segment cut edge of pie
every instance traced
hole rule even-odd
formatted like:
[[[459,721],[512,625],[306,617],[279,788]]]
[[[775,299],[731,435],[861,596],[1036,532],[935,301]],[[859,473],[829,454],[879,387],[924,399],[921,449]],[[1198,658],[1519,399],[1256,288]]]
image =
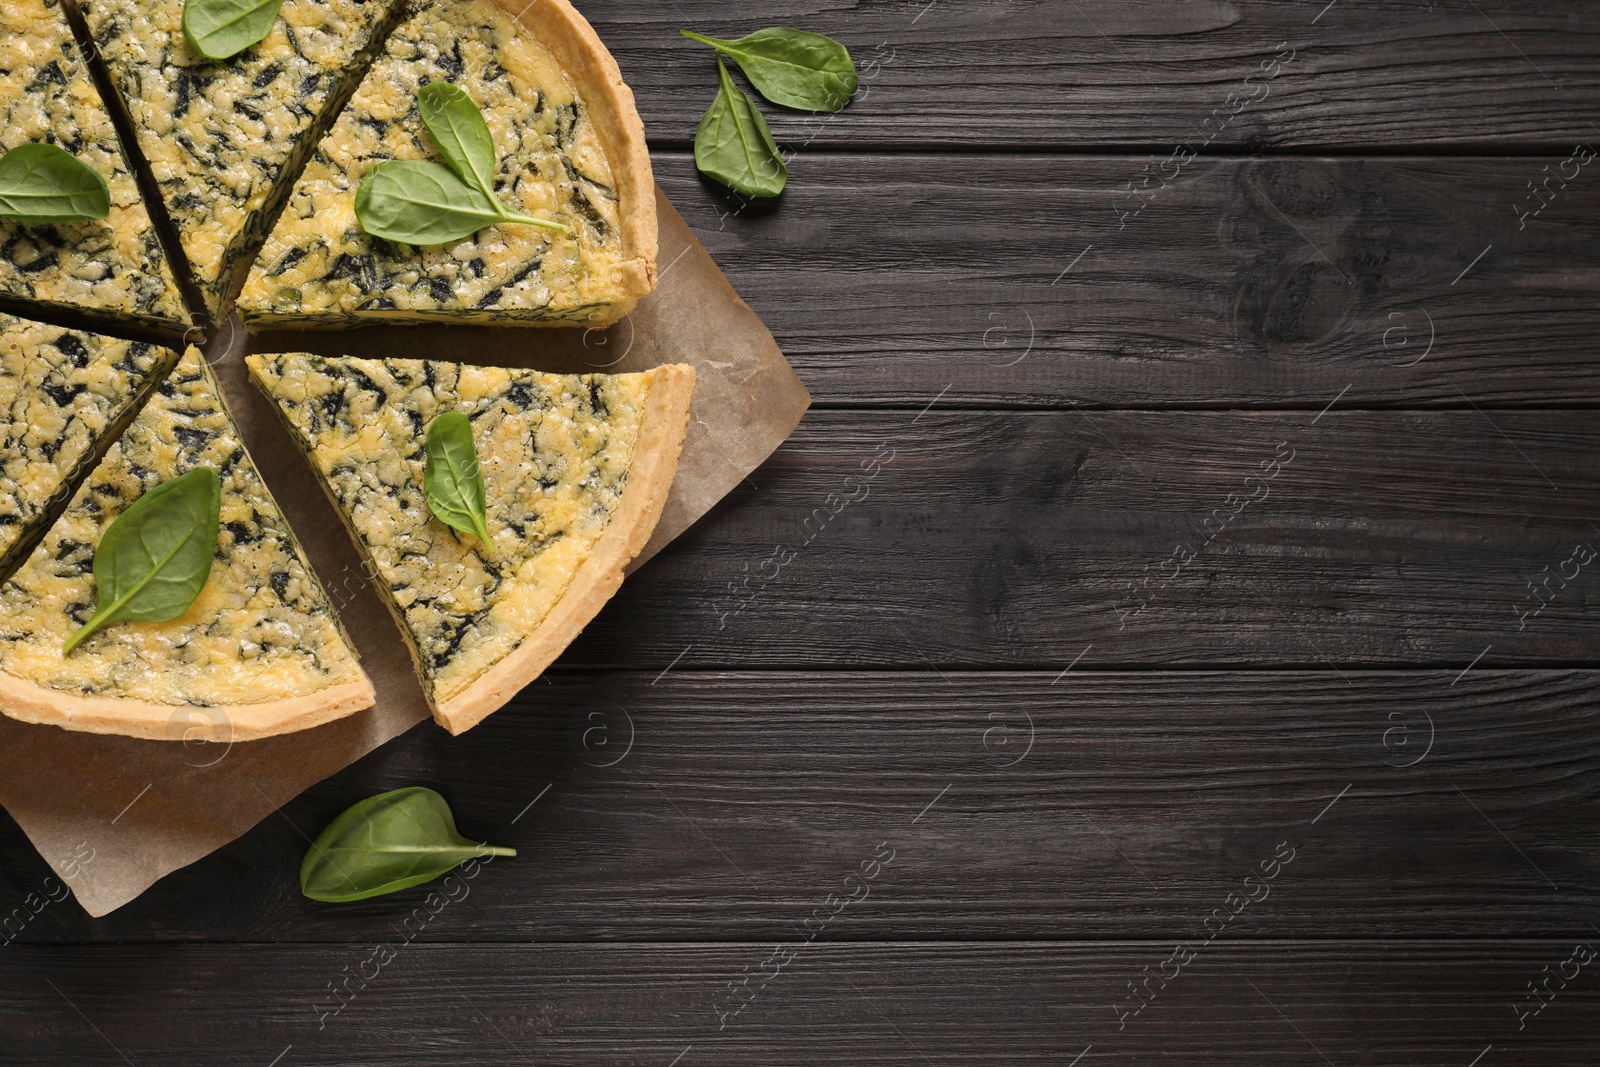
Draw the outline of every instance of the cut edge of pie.
[[[434,705],[434,719],[454,736],[463,733],[503,706],[560,655],[619,589],[627,566],[645,545],[658,522],[672,484],[688,423],[695,376],[692,366],[675,364],[658,367],[641,419],[634,455],[620,503],[607,527],[557,603],[532,632],[511,652],[459,693]]]
[[[617,63],[586,19],[566,0],[492,0],[531,33],[553,57],[584,100],[606,152],[619,202],[619,213],[625,254],[631,254],[624,264],[628,290],[590,325],[601,327],[613,323],[632,310],[638,300],[654,289],[657,279],[658,223],[655,207],[655,188],[644,130],[632,90],[624,81]]]

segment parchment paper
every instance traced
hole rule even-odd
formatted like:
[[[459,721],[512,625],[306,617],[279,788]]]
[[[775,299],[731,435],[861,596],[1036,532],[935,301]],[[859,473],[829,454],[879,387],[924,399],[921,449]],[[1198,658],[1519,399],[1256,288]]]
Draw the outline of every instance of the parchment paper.
[[[408,654],[388,612],[366,581],[348,535],[264,397],[249,383],[241,356],[247,351],[310,351],[328,354],[430,358],[568,372],[632,371],[672,362],[692,363],[698,372],[690,426],[670,496],[657,529],[635,567],[690,526],[764,460],[796,427],[811,399],[757,316],[740,298],[658,188],[660,231],[659,286],[630,316],[607,330],[465,327],[383,327],[346,331],[287,331],[248,335],[233,322],[208,339],[206,349],[249,450],[343,617],[377,690],[376,707],[313,730],[241,744],[163,742],[79,733],[0,718],[0,800],[91,916],[100,916],[137,897],[160,878],[237,838],[288,800],[430,716]],[[178,710],[171,723],[174,739],[205,721],[201,711]]]

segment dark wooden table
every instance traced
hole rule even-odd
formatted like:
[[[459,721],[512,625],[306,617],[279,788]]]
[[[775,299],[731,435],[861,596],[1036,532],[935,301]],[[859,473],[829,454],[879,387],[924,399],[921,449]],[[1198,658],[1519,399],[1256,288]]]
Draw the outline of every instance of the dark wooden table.
[[[780,3],[741,20],[706,0],[589,0],[585,7],[640,96],[660,181],[782,345],[817,400],[797,435],[722,505],[635,578],[541,684],[462,739],[425,725],[296,800],[250,834],[101,921],[54,903],[0,951],[0,1062],[105,1064],[1057,1065],[1150,1062],[1193,1064],[1580,1065],[1600,1060],[1600,559],[1600,165],[1600,9],[1578,0],[1395,3],[1376,0],[930,0]],[[811,27],[847,41],[862,67],[862,97],[840,116],[775,115],[776,136],[795,151],[790,189],[776,208],[740,210],[695,177],[689,138],[714,89],[714,66],[680,26],[733,36],[769,23]],[[424,891],[341,907],[308,904],[294,882],[305,839],[355,798],[410,782],[440,788],[469,832],[519,848],[429,907]],[[5,819],[0,912],[39,887],[49,870]]]

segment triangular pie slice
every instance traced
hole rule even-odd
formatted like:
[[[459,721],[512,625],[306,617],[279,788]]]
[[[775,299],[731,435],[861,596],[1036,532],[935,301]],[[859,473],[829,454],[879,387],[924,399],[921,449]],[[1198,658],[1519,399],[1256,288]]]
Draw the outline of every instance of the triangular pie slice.
[[[73,330],[0,314],[0,577],[9,572],[48,524],[52,512],[94,463],[147,394],[169,373],[178,354],[165,348]]]
[[[226,61],[210,61],[190,48],[182,29],[185,0],[80,0],[79,4],[96,45],[137,131],[138,146],[149,164],[196,280],[214,314],[223,305],[247,259],[258,245],[294,179],[398,9],[397,0],[284,0],[272,29],[263,40]]]
[[[619,587],[625,567],[646,543],[662,511],[686,429],[695,372],[686,365],[667,365],[642,373],[565,375],[407,359],[374,360],[279,354],[247,356],[250,373],[275,404],[344,519],[410,645],[436,719],[452,733],[462,733],[502,706],[558,656]],[[486,492],[489,547],[448,527],[430,512],[423,493],[426,434],[436,416],[457,411],[470,420]]]
[[[13,718],[84,731],[169,740],[241,741],[309,728],[372,705],[375,694],[321,587],[245,449],[221,402],[215,381],[197,349],[191,348],[82,485],[30,557],[0,590],[0,710]],[[107,527],[144,492],[196,466],[211,466],[221,475],[221,524],[215,558],[204,588],[185,614],[169,622],[120,622],[96,631],[67,656],[62,645],[94,613],[97,598],[91,568],[96,546]]]
[[[181,329],[190,321],[108,113],[95,88],[58,0],[5,0],[0,5],[0,154],[28,143],[51,143],[73,154],[106,181],[111,197],[110,214],[103,220],[41,225],[0,220],[0,297],[87,312],[99,320]]]
[[[246,323],[269,326],[421,321],[604,325],[624,315],[654,285],[657,236],[654,189],[642,125],[614,61],[582,17],[563,0],[415,0],[310,162],[247,279],[237,305]],[[418,112],[417,91],[433,81],[449,81],[465,91],[483,112],[495,144],[499,197],[514,209],[567,226],[565,233],[522,225],[493,225],[453,244],[421,248],[384,242],[363,232],[355,213],[355,197],[368,170],[385,159],[443,161]]]

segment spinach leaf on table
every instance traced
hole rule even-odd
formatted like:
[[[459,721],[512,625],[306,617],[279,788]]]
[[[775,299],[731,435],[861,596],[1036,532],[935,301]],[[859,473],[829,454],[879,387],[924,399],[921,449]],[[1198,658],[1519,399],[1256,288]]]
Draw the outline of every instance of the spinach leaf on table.
[[[846,47],[825,35],[773,26],[732,41],[683,30],[682,35],[708,45],[735,61],[763,98],[778,104],[802,110],[830,112],[841,110],[857,90],[857,72]]]
[[[781,193],[787,181],[787,167],[764,118],[748,95],[733,83],[720,55],[717,60],[720,80],[719,94],[698,125],[695,141],[695,162],[701,172],[740,193],[757,198],[775,197]]]
[[[300,867],[301,892],[310,899],[327,902],[357,901],[405,889],[436,879],[469,859],[491,856],[516,856],[516,850],[474,842],[460,835],[447,802],[434,790],[413,785],[364,799],[344,811],[317,836]]]

